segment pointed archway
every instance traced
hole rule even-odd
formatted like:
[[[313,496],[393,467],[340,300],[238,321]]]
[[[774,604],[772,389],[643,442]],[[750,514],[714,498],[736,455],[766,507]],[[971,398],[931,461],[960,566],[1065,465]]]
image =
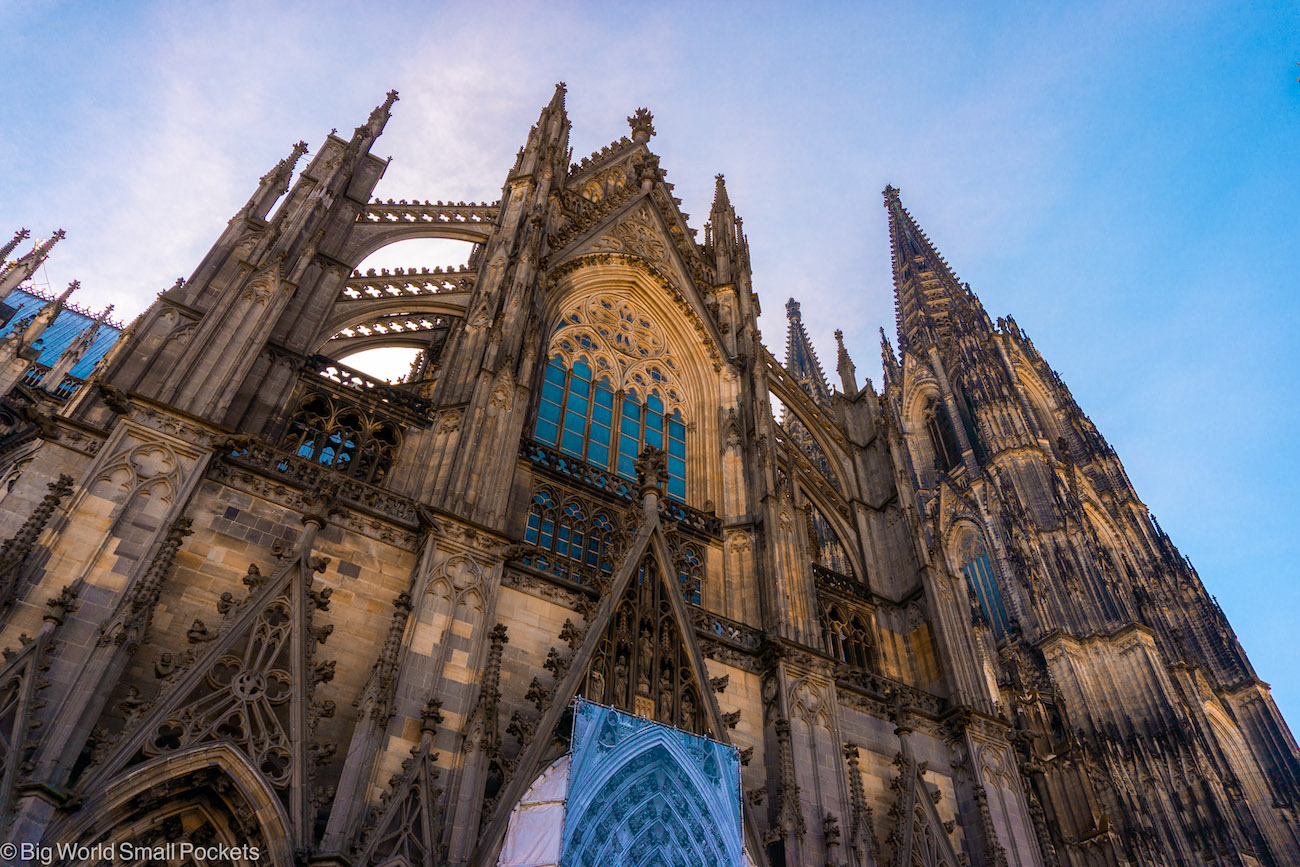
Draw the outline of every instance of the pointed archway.
[[[667,477],[662,450],[648,448],[636,463],[643,507],[641,524],[611,581],[603,590],[599,604],[587,623],[601,624],[603,628],[587,628],[567,665],[547,708],[533,730],[538,733],[553,732],[580,688],[587,682],[599,648],[606,646],[610,635],[603,626],[610,623],[617,607],[637,579],[663,582],[666,591],[660,595],[666,615],[680,639],[684,658],[682,670],[699,687],[709,684],[708,673],[680,587],[675,586],[677,573],[665,534],[659,520],[659,499]],[[513,769],[480,836],[473,863],[482,867],[496,864],[513,809],[541,771],[552,738],[539,735],[530,739],[517,759]],[[712,689],[700,688],[699,726],[720,742],[730,744],[729,721],[724,721]],[[760,860],[764,851],[750,815],[742,814],[745,848]],[[674,712],[681,703],[673,702]],[[642,569],[649,562],[653,569]]]

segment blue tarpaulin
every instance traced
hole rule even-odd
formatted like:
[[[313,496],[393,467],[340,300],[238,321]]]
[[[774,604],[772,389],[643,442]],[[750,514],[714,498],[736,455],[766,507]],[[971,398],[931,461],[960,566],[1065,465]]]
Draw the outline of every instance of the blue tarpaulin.
[[[580,699],[575,705],[574,733],[563,834],[562,867],[609,867],[613,865],[643,865],[647,867],[743,867],[739,758],[733,747]]]

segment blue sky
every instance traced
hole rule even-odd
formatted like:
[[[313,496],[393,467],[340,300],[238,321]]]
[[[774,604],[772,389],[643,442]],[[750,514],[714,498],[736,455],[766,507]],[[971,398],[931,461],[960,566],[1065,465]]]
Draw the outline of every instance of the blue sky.
[[[395,159],[376,193],[385,198],[492,200],[555,80],[567,81],[575,158],[627,133],[625,117],[642,104],[655,112],[655,148],[697,228],[704,222],[716,172],[723,172],[750,239],[767,343],[780,353],[784,343],[783,301],[794,294],[826,368],[834,367],[832,329],[842,327],[860,373],[879,381],[878,326],[894,324],[882,187],[889,183],[993,316],[1013,314],[1120,455],[1140,494],[1216,595],[1289,720],[1300,721],[1300,672],[1292,638],[1300,611],[1299,542],[1300,416],[1290,390],[1300,363],[1300,50],[1300,6],[1284,2],[928,3],[803,5],[799,13],[763,4],[595,4],[87,3],[9,0],[0,5],[0,63],[7,111],[0,133],[0,232],[68,230],[41,278],[58,287],[80,278],[79,301],[131,316],[193,266],[265,172],[300,138],[315,148],[332,126],[349,133],[391,87],[402,96],[376,152]]]

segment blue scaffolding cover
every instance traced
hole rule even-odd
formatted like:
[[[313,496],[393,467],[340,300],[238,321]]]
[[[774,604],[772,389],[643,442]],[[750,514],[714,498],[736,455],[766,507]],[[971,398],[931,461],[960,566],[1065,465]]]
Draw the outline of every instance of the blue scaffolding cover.
[[[739,759],[733,747],[580,699],[575,703],[574,730],[563,834],[562,867],[604,867],[627,864],[642,867],[740,867],[743,863]]]

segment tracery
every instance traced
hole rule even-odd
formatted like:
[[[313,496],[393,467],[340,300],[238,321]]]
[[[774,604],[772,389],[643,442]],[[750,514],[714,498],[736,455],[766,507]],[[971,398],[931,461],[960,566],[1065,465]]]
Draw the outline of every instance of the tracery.
[[[593,296],[565,315],[551,340],[534,434],[535,440],[630,480],[635,478],[634,463],[638,454],[649,445],[666,451],[668,475],[667,495],[680,501],[685,501],[685,448],[686,424],[682,411],[683,398],[676,362],[666,354],[666,342],[662,330],[625,300],[607,296]]]

